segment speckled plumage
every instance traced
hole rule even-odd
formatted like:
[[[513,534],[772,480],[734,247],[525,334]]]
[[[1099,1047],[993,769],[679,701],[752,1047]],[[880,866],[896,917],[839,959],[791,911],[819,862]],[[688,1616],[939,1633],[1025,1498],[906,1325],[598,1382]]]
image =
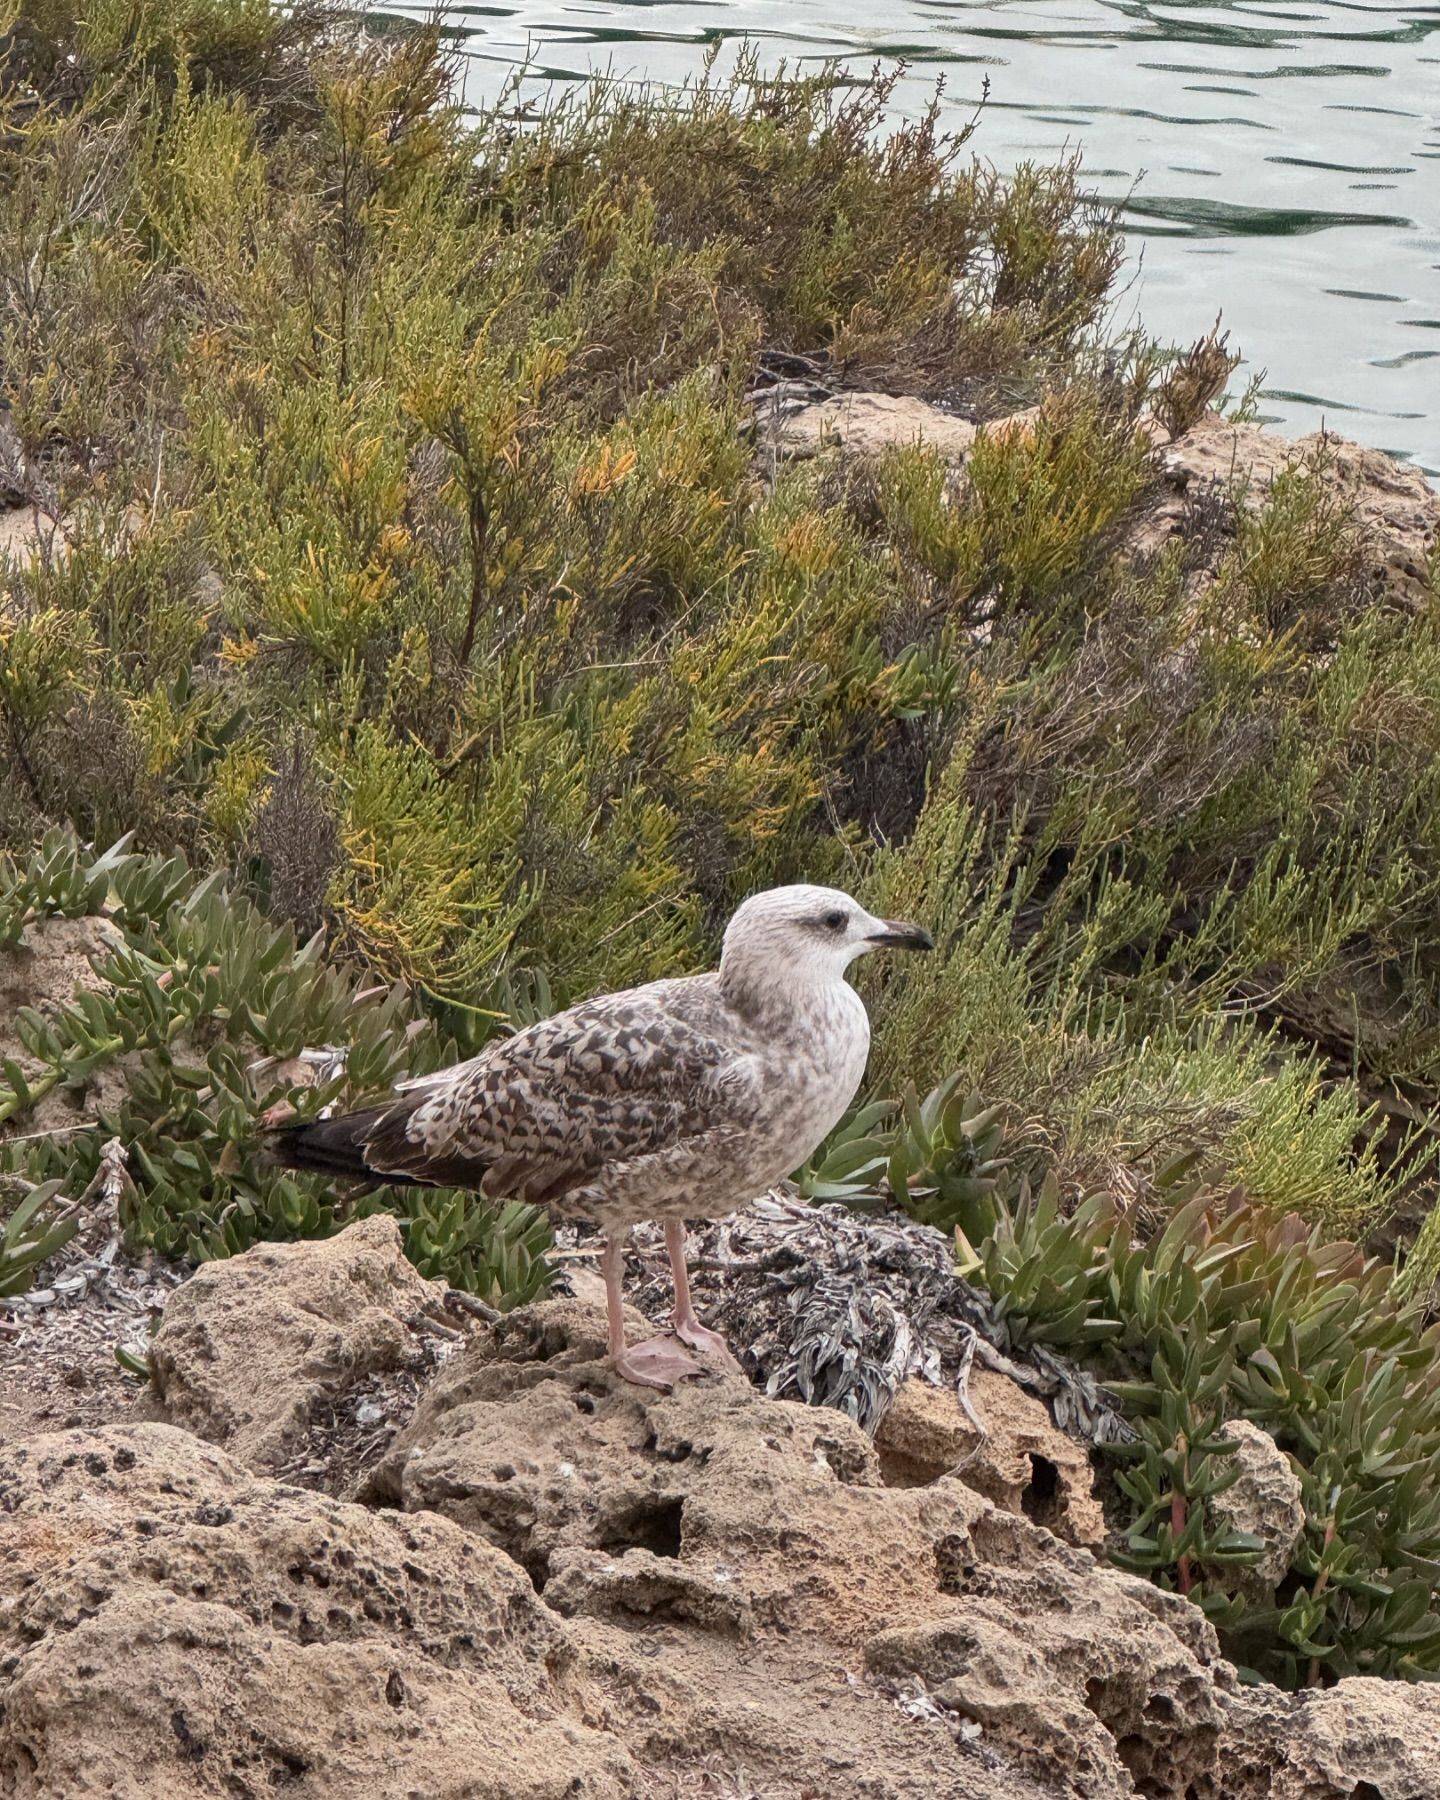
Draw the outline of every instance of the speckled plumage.
[[[664,981],[593,999],[487,1047],[478,1057],[406,1086],[382,1106],[277,1132],[275,1153],[290,1166],[374,1179],[459,1187],[542,1206],[558,1219],[588,1219],[603,1227],[610,1357],[624,1378],[661,1388],[700,1371],[690,1348],[737,1369],[722,1340],[694,1317],[685,1269],[683,1220],[721,1217],[753,1199],[802,1163],[843,1115],[861,1081],[869,1045],[869,1018],[844,973],[854,957],[879,946],[930,948],[929,936],[914,925],[875,918],[848,896],[833,889],[796,885],[756,895],[739,908],[727,929],[720,967],[716,973]],[[676,1296],[673,1334],[635,1346],[625,1345],[619,1259],[628,1227],[640,1219],[664,1219]]]
[[[561,1219],[587,1219],[610,1229],[641,1218],[717,1218],[750,1200],[800,1165],[843,1115],[861,1081],[870,1041],[865,1005],[844,976],[850,960],[876,943],[916,941],[914,930],[878,920],[837,890],[796,886],[758,894],[738,910],[728,930],[719,971],[596,997],[488,1046],[479,1056],[404,1087],[390,1105],[299,1130],[297,1144],[334,1145],[343,1127],[364,1172],[534,1202]]]
[[[369,1169],[542,1204],[557,1218],[591,1220],[607,1228],[641,1218],[720,1217],[763,1192],[802,1163],[843,1115],[861,1080],[869,1045],[869,1021],[859,996],[843,979],[797,996],[794,1004],[778,1007],[731,1000],[716,973],[664,981],[587,1001],[487,1048],[480,1056],[417,1085],[379,1118],[363,1142]]]

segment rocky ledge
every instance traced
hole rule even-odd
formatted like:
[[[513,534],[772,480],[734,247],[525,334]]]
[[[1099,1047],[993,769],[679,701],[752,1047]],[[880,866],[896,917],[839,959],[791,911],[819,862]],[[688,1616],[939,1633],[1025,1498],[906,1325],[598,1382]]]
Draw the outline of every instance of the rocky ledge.
[[[0,1451],[0,1795],[167,1800],[196,1795],[528,1800],[725,1796],[732,1800],[1130,1800],[1419,1800],[1440,1792],[1440,1693],[1359,1678],[1297,1697],[1241,1685],[1197,1609],[1107,1565],[1038,1522],[1022,1470],[1046,1449],[1032,1399],[990,1377],[984,1455],[948,1390],[903,1390],[878,1446],[840,1413],[767,1398],[740,1379],[693,1381],[663,1398],[618,1384],[603,1364],[603,1314],[582,1298],[556,1299],[463,1332],[440,1321],[436,1291],[408,1270],[393,1223],[373,1218],[326,1242],[260,1250],[204,1270],[171,1300],[155,1344],[156,1388],[123,1422],[25,1435]],[[1066,1528],[1079,1539],[1091,1521],[1077,1495]]]
[[[1372,585],[1400,602],[1421,606],[1431,592],[1431,565],[1440,536],[1440,495],[1417,467],[1327,431],[1292,441],[1256,424],[1238,423],[1211,411],[1175,438],[1150,417],[1141,426],[1155,447],[1160,481],[1127,525],[1126,550],[1133,556],[1154,556],[1173,539],[1186,540],[1193,566],[1188,570],[1192,589],[1203,588],[1213,576],[1224,533],[1206,546],[1196,524],[1196,506],[1208,493],[1258,509],[1264,505],[1277,475],[1296,465],[1314,471],[1353,527]],[[961,484],[977,438],[1032,431],[1038,407],[978,427],[923,400],[862,391],[798,400],[783,391],[759,402],[757,437],[762,464],[833,454],[847,461],[862,461],[898,447],[921,444],[952,465]]]

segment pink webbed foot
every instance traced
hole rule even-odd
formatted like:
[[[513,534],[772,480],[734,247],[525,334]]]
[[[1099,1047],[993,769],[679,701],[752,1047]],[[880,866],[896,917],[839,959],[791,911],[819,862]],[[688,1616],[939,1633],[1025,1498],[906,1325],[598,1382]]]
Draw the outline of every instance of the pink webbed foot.
[[[704,1374],[704,1369],[687,1351],[675,1335],[665,1334],[613,1352],[611,1361],[616,1373],[629,1383],[668,1392],[681,1380]]]
[[[675,1336],[683,1343],[700,1352],[701,1356],[714,1365],[729,1372],[743,1375],[743,1368],[731,1352],[725,1339],[721,1334],[701,1324],[693,1316],[689,1318],[677,1318],[674,1327]]]
[[[700,1352],[711,1368],[742,1375],[744,1371],[731,1353],[722,1335],[702,1325],[695,1314],[685,1257],[686,1236],[684,1222],[670,1218],[665,1224],[666,1245],[671,1266],[675,1297],[673,1331],[681,1341]]]

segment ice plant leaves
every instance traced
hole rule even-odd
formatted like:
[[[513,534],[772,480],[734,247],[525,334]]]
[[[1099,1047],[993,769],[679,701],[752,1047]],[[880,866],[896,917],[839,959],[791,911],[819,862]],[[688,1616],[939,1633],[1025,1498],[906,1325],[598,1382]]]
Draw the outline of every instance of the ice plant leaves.
[[[21,1007],[13,1024],[25,1057],[0,1064],[0,1124],[26,1121],[48,1094],[65,1087],[83,1101],[82,1128],[51,1137],[26,1130],[8,1147],[0,1137],[0,1205],[7,1198],[6,1170],[24,1197],[5,1220],[0,1245],[0,1293],[21,1291],[38,1265],[66,1242],[75,1223],[49,1220],[58,1197],[80,1192],[93,1175],[104,1139],[118,1135],[129,1154],[133,1183],[120,1204],[130,1242],[201,1259],[230,1255],[264,1239],[323,1235],[378,1203],[397,1214],[412,1260],[426,1272],[504,1306],[536,1296],[547,1284],[548,1224],[530,1207],[494,1207],[463,1193],[404,1190],[355,1200],[316,1180],[292,1178],[268,1167],[261,1151],[262,1117],[277,1105],[305,1108],[372,1095],[457,1053],[401,990],[378,987],[325,961],[318,938],[299,944],[292,928],[269,922],[217,874],[198,879],[180,858],[128,854],[123,844],[98,858],[56,831],[25,861],[0,865],[0,936],[19,944],[57,918],[104,917],[109,927],[93,960],[93,984],[43,1008]]]
[[[1204,1158],[1187,1152],[1163,1165],[1144,1209],[1106,1193],[1066,1194],[1053,1171],[1035,1183],[1016,1166],[1035,1155],[1006,1141],[998,1114],[952,1077],[923,1100],[859,1109],[799,1178],[811,1197],[873,1207],[889,1203],[954,1231],[957,1274],[989,1290],[1013,1342],[1050,1345],[1092,1366],[1137,1428],[1133,1443],[1106,1445],[1115,1484],[1128,1509],[1110,1551],[1116,1561],[1186,1594],[1212,1617],[1231,1656],[1252,1673],[1293,1686],[1355,1673],[1440,1678],[1440,1329],[1396,1291],[1389,1267],[1294,1215],[1267,1210],[1204,1178]],[[1236,1480],[1225,1426],[1242,1417],[1268,1430],[1301,1477],[1306,1526],[1270,1605],[1233,1577],[1264,1552],[1211,1504]]]

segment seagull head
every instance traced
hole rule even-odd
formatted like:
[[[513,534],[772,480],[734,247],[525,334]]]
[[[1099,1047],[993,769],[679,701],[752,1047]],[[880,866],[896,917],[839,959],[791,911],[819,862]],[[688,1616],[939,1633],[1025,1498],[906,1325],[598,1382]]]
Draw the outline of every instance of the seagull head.
[[[720,968],[722,986],[748,988],[821,986],[841,980],[852,960],[873,950],[884,948],[932,950],[933,940],[925,929],[903,920],[877,918],[842,890],[803,884],[773,888],[749,897],[734,913],[726,930]]]

